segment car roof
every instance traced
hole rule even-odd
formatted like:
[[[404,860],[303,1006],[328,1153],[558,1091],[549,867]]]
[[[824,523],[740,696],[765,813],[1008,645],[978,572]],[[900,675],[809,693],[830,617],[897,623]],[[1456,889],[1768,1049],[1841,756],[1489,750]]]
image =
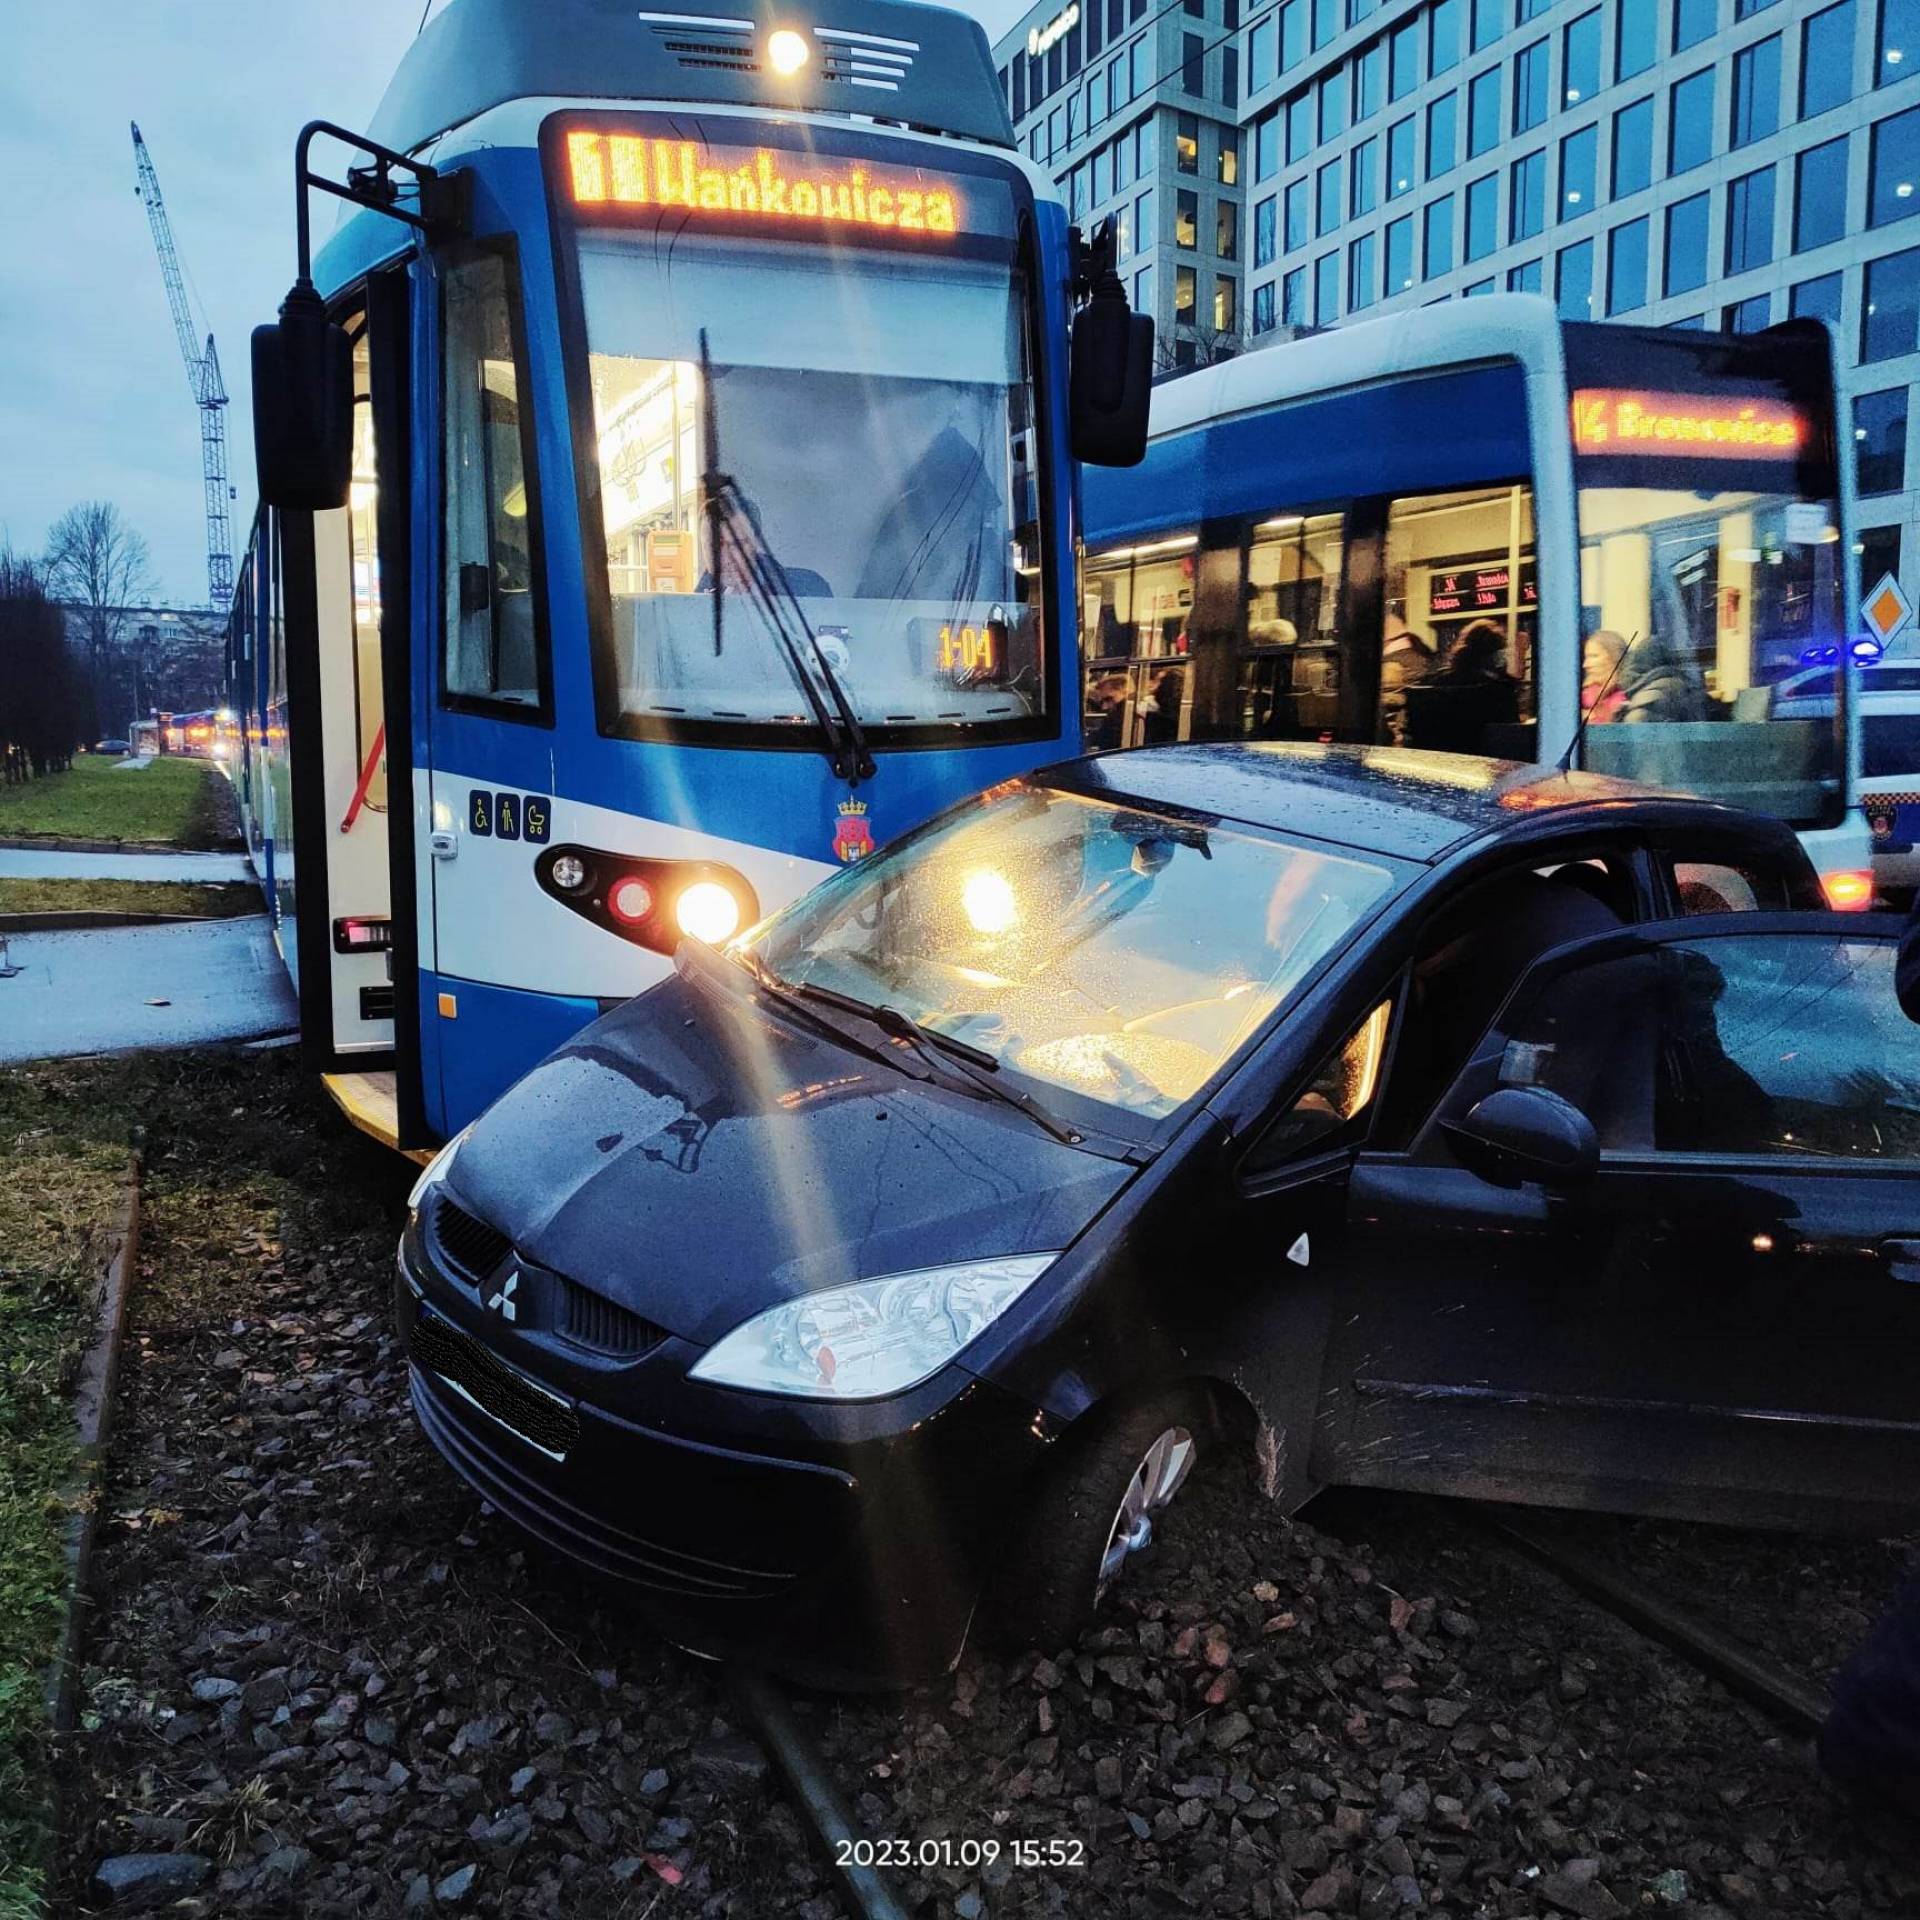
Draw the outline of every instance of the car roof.
[[[1547,813],[1565,818],[1586,811],[1617,823],[1622,804],[1635,803],[1638,817],[1739,822],[1750,817],[1716,803],[1603,775],[1485,757],[1385,746],[1253,741],[1152,746],[1099,754],[1046,769],[1034,778],[1089,793],[1221,817],[1429,865],[1475,838],[1510,831]]]

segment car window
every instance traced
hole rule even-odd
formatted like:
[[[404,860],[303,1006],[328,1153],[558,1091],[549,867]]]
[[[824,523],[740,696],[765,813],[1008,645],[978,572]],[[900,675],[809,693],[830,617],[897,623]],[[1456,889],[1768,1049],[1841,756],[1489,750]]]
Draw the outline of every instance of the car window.
[[[1616,957],[1558,975],[1511,1018],[1495,1063],[1488,1049],[1445,1105],[1450,1114],[1493,1084],[1543,1086],[1571,1100],[1592,1118],[1605,1151],[1727,1155],[1808,1162],[1920,1160],[1920,1039],[1901,1013],[1894,995],[1894,949],[1889,942],[1811,932],[1677,940],[1655,952]]]
[[[1789,904],[1781,877],[1751,868],[1716,862],[1675,860],[1670,869],[1679,914],[1688,917],[1705,914],[1785,910]]]
[[[1312,1149],[1335,1146],[1342,1136],[1350,1137],[1370,1109],[1379,1081],[1393,1005],[1391,999],[1380,1002],[1342,1045],[1332,1051],[1282,1114],[1276,1117],[1248,1156],[1248,1171],[1264,1171],[1298,1158]]]

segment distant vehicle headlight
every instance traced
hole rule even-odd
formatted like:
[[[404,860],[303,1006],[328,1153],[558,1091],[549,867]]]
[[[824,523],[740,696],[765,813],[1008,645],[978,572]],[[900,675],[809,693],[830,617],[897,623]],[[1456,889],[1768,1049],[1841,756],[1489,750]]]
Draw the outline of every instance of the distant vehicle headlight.
[[[725,1336],[689,1371],[694,1379],[767,1393],[830,1400],[865,1400],[901,1392],[932,1376],[998,1317],[1059,1257],[1051,1252],[965,1262],[871,1279],[797,1298],[758,1314]]]
[[[471,1122],[440,1149],[422,1172],[409,1194],[408,1205],[410,1212],[417,1211],[431,1191],[444,1179],[459,1149],[473,1129]]]

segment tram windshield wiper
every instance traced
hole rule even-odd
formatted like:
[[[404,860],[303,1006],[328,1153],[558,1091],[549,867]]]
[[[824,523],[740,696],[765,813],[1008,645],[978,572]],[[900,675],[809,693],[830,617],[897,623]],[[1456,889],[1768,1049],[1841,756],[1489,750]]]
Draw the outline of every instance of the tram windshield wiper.
[[[707,505],[714,617],[714,651],[720,653],[723,641],[726,558],[729,550],[738,563],[753,602],[771,630],[792,675],[811,708],[834,773],[851,785],[874,776],[876,766],[858,715],[818,639],[782,564],[768,545],[736,481],[719,468],[717,406],[706,329],[699,333],[702,390],[703,484]],[[820,696],[824,685],[832,708]]]

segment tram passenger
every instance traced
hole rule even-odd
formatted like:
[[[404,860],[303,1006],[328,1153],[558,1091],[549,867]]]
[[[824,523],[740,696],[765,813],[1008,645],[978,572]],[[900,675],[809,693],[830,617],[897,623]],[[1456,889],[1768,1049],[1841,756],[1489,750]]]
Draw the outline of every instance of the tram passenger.
[[[1435,669],[1436,651],[1431,642],[1406,624],[1398,614],[1390,614],[1382,651],[1380,677],[1380,714],[1386,738],[1394,744],[1407,744],[1406,688],[1424,683]]]
[[[1705,720],[1710,717],[1705,692],[1689,666],[1656,633],[1650,632],[1634,640],[1626,649],[1620,678],[1625,690],[1625,704],[1619,718],[1627,724]]]
[[[1622,683],[1622,664],[1628,644],[1624,636],[1609,629],[1600,629],[1588,635],[1583,643],[1581,707],[1588,723],[1594,725],[1609,724],[1622,718],[1626,705],[1626,692]]]

